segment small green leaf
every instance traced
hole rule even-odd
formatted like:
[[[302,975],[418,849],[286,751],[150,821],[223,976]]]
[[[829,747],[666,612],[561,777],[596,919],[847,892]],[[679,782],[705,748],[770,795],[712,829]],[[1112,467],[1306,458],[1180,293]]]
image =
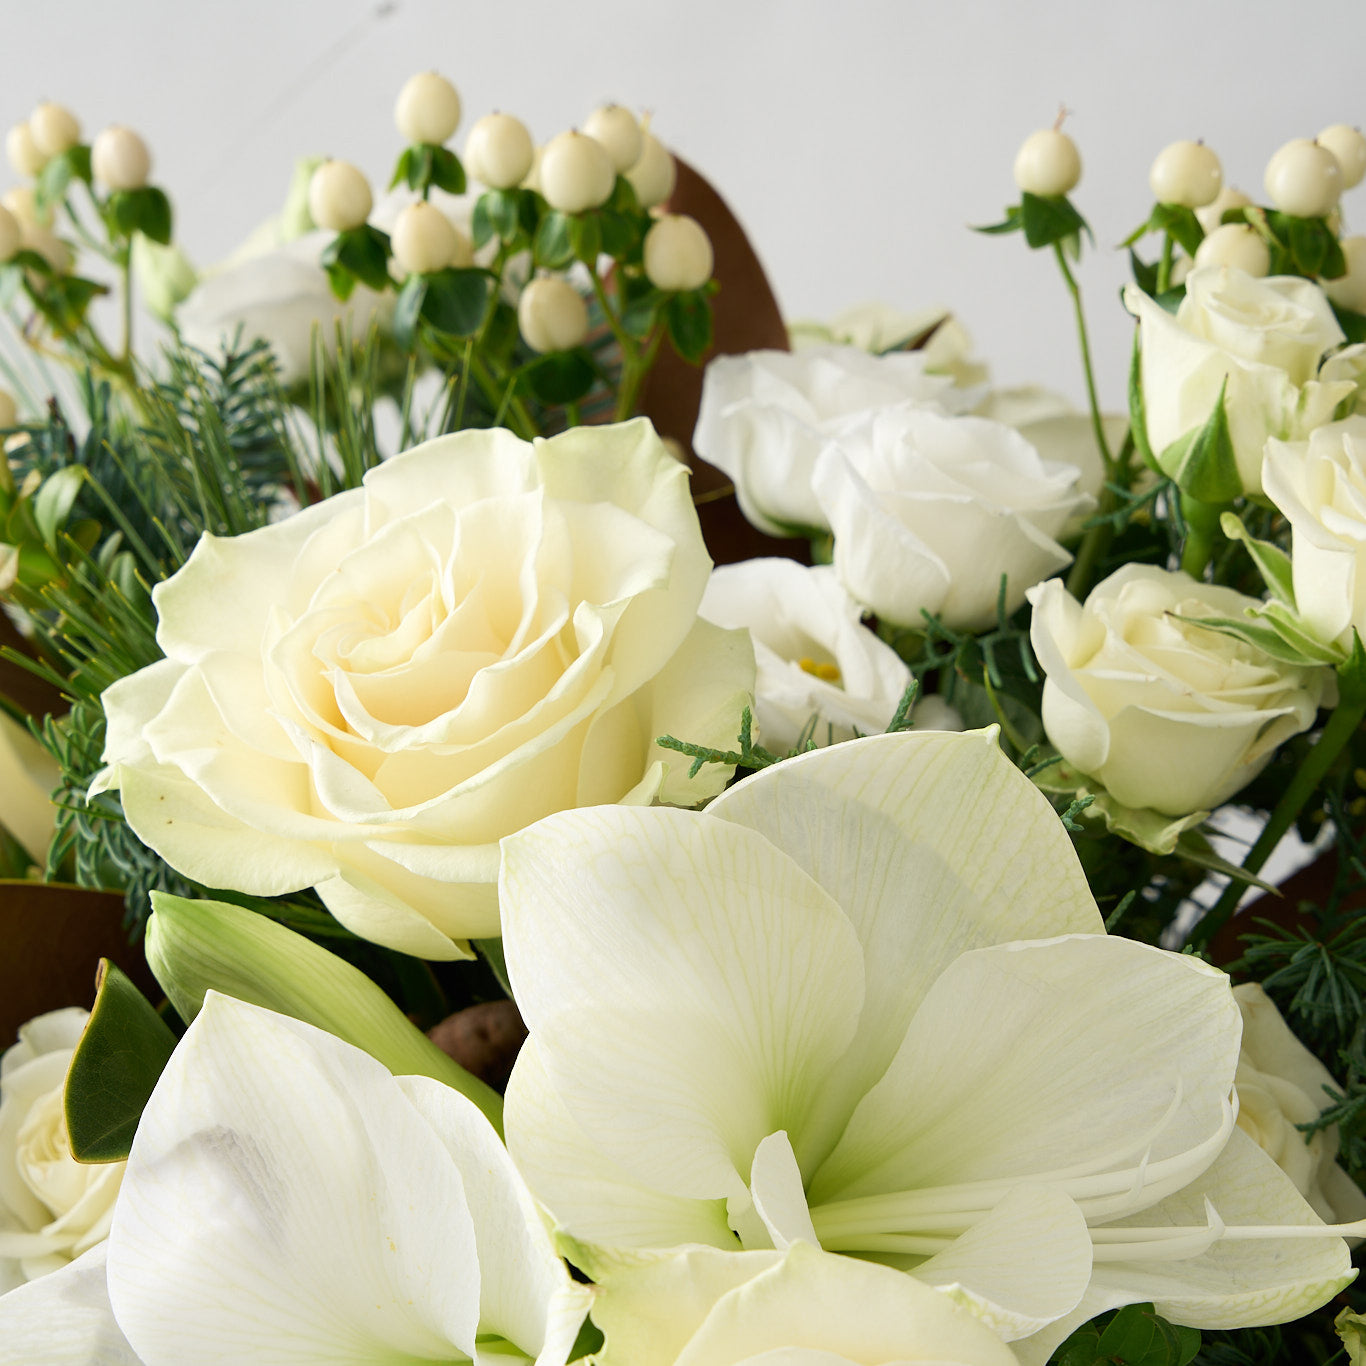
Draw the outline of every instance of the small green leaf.
[[[124,973],[108,959],[101,959],[97,977],[97,994],[90,1018],[69,1064],[64,1094],[64,1107],[73,1156],[82,1162],[101,1163],[126,1159],[143,1110],[176,1044],[175,1035]]]
[[[1218,631],[1245,641],[1279,662],[1301,667],[1316,665],[1338,665],[1342,659],[1342,652],[1315,639],[1304,630],[1293,613],[1284,604],[1272,601],[1249,611],[1249,615],[1243,618],[1199,617],[1197,624],[1203,628]]]
[[[415,149],[411,146],[404,149],[397,160],[393,174],[389,183],[389,188],[393,189],[402,182],[411,185],[411,173]]]
[[[1177,243],[1188,256],[1194,256],[1205,236],[1204,231],[1192,209],[1180,205],[1159,203],[1155,208],[1148,225],[1152,230],[1165,233]]]
[[[106,218],[114,236],[127,239],[135,232],[140,232],[151,240],[164,246],[170,243],[172,235],[172,212],[170,203],[164,192],[151,185],[136,189],[116,192],[110,195],[105,208]]]
[[[88,184],[90,180],[89,147],[75,146],[48,159],[37,176],[34,189],[35,203],[39,209],[45,209],[61,202],[72,180],[82,180]]]
[[[460,337],[473,336],[481,326],[497,282],[491,272],[478,268],[449,268],[425,276],[427,287],[421,306],[421,316],[439,332]]]
[[[974,226],[971,230],[987,235],[1003,235],[1022,230],[1023,224],[1020,206],[1012,206],[1006,209],[1006,218],[997,224]]]
[[[1322,219],[1309,219],[1286,216],[1287,241],[1293,260],[1300,271],[1311,277],[1317,277],[1321,274],[1328,255],[1328,245],[1333,236]]]
[[[355,276],[344,266],[335,260],[330,262],[324,260],[323,264],[327,273],[331,290],[334,296],[343,302],[349,299],[357,282]]]
[[[391,281],[388,271],[389,240],[386,234],[367,223],[338,234],[335,260],[360,281],[375,291],[384,291]]]
[[[561,212],[552,210],[546,213],[537,226],[534,242],[534,256],[537,264],[552,269],[561,269],[574,259],[574,250],[571,239],[570,218]]]
[[[706,289],[678,292],[668,300],[665,311],[666,324],[670,340],[678,354],[691,363],[698,363],[712,344],[712,313]]]
[[[44,481],[33,500],[34,517],[42,539],[50,547],[55,547],[57,534],[65,522],[85,480],[85,467],[72,465],[57,471]]]
[[[393,316],[393,339],[402,351],[411,352],[415,348],[417,326],[427,291],[427,277],[416,273],[408,277],[399,292]]]
[[[1156,264],[1151,264],[1144,262],[1131,247],[1129,253],[1131,269],[1135,282],[1142,291],[1151,297],[1157,293],[1157,280],[1158,272]]]
[[[1028,245],[1035,249],[1063,242],[1068,237],[1089,230],[1086,222],[1065,196],[1039,196],[1024,192],[1020,207],[1022,224]]]
[[[599,374],[589,353],[580,348],[575,350],[547,354],[529,363],[520,373],[532,395],[541,403],[547,405],[563,405],[580,401],[591,389]]]
[[[652,287],[648,287],[643,291],[631,297],[621,313],[620,321],[622,328],[628,335],[640,339],[647,337],[654,328],[660,310],[667,298],[662,292]]]
[[[1253,560],[1267,587],[1275,597],[1293,608],[1295,601],[1290,557],[1279,547],[1272,543],[1252,537],[1237,514],[1225,511],[1220,517],[1221,528],[1228,539],[1242,542]]]
[[[1199,1349],[1200,1339],[1199,1331],[1173,1326],[1156,1314],[1151,1303],[1127,1306],[1118,1311],[1103,1332],[1097,1345],[1102,1360],[1108,1357],[1127,1366],[1187,1366]]]
[[[430,158],[429,183],[452,195],[464,194],[466,187],[466,177],[464,169],[457,155],[447,147],[432,145],[427,148]]]
[[[1334,314],[1346,337],[1348,343],[1355,343],[1366,342],[1366,314],[1359,313],[1336,305],[1332,305]]]
[[[1231,440],[1225,408],[1225,394],[1227,383],[1226,377],[1213,409],[1203,425],[1188,432],[1164,449],[1158,457],[1158,464],[1187,496],[1211,507],[1229,503],[1242,494],[1243,489]]]
[[[1354,626],[1351,652],[1348,658],[1338,666],[1339,705],[1358,705],[1366,694],[1366,653],[1359,633]]]
[[[623,213],[604,208],[597,215],[601,231],[601,249],[616,261],[624,261],[633,256],[642,244],[644,235],[639,215]]]
[[[472,222],[472,237],[475,245],[479,246],[496,236],[504,242],[509,242],[515,238],[520,228],[518,191],[488,190],[476,202]]]
[[[603,234],[599,213],[591,212],[569,216],[569,235],[572,250],[575,258],[593,268],[603,248]]]

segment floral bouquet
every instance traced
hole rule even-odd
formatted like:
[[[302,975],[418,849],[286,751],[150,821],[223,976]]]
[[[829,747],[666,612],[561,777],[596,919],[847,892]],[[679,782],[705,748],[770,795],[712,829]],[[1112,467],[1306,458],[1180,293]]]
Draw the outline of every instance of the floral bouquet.
[[[1039,390],[996,390],[956,318],[872,308],[784,330],[754,254],[716,193],[628,110],[608,105],[540,147],[511,114],[480,117],[457,156],[458,93],[427,72],[398,95],[401,151],[385,198],[348,162],[303,163],[283,213],[216,270],[191,267],[140,136],[109,127],[87,144],[71,111],[45,103],[6,139],[21,184],[0,207],[0,285],[21,346],[6,361],[0,500],[0,852],[5,1052],[0,1065],[0,1363],[724,1363],[1231,1366],[1366,1360],[1352,1248],[1366,1233],[1366,848],[1366,585],[1366,238],[1347,235],[1341,198],[1366,176],[1366,136],[1341,125],[1275,153],[1260,204],[1228,186],[1211,148],[1178,142],[1158,155],[1123,302],[1136,321],[1127,415],[1100,410],[1075,266],[1091,230],[1072,200],[1081,158],[1060,125],[1031,135],[1014,166],[1019,199],[989,228],[1053,255],[1074,308],[1090,410]],[[1279,888],[1265,878],[1287,846],[1309,865]]]

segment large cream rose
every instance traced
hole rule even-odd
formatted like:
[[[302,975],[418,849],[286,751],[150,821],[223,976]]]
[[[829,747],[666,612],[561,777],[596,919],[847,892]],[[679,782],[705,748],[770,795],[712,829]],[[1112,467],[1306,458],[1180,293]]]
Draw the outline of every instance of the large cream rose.
[[[1177,816],[1215,808],[1257,775],[1280,743],[1313,724],[1328,675],[1327,670],[1286,666],[1239,639],[1199,624],[1200,617],[1240,618],[1255,601],[1229,588],[1200,583],[1185,574],[1131,563],[1094,587],[1083,606],[1055,579],[1032,589],[1031,641],[1046,676],[1041,715],[1048,738],[1071,766],[1102,784],[1122,804]]]
[[[1366,1216],[1366,1197],[1336,1161],[1340,1137],[1335,1126],[1306,1137],[1296,1126],[1314,1121],[1333,1102],[1325,1087],[1341,1094],[1342,1089],[1319,1060],[1297,1039],[1259,983],[1238,985],[1233,991],[1243,1018],[1242,1046],[1235,1081],[1239,1104],[1238,1123],[1283,1170],[1319,1216],[1327,1222],[1353,1222]]]
[[[19,1029],[19,1040],[0,1057],[0,1293],[60,1268],[107,1237],[126,1163],[81,1164],[72,1157],[62,1103],[66,1071],[89,1014],[80,1008],[67,1008],[36,1017]]]
[[[1292,276],[1257,279],[1233,267],[1210,266],[1192,270],[1186,280],[1186,294],[1174,317],[1132,285],[1124,291],[1125,304],[1141,323],[1142,389],[1149,444],[1160,462],[1164,449],[1207,421],[1225,384],[1225,410],[1240,477],[1247,493],[1260,493],[1263,449],[1268,437],[1297,440],[1333,418],[1337,405],[1357,391],[1344,366],[1323,358],[1346,339],[1322,290],[1315,283]]]
[[[691,780],[688,760],[653,743],[662,734],[729,747],[755,678],[749,639],[696,618],[709,567],[685,472],[644,420],[524,443],[502,430],[464,432],[427,443],[369,472],[364,485],[238,539],[204,538],[184,567],[154,592],[165,659],[113,685],[103,697],[109,722],[104,786],[119,787],[128,824],[173,867],[207,885],[270,896],[313,885],[340,921],[362,937],[429,958],[459,956],[463,938],[497,935],[498,839],[549,813],[576,806],[618,802],[691,804],[718,793],[729,774],[707,765]]]
[[[1353,627],[1366,638],[1366,417],[1355,416],[1316,429],[1305,443],[1268,442],[1262,471],[1266,494],[1290,522],[1292,533],[1292,574],[1296,609],[1304,625],[1318,640],[1350,649]]]

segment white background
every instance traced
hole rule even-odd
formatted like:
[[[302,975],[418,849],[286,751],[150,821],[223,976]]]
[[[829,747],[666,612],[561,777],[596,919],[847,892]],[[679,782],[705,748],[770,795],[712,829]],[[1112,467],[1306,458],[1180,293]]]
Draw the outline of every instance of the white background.
[[[728,0],[490,0],[478,5],[448,0],[125,0],[3,0],[5,68],[0,116],[8,126],[44,97],[70,104],[90,136],[109,121],[137,127],[154,147],[155,177],[175,199],[180,242],[198,265],[220,259],[281,203],[295,157],[322,153],[350,158],[380,181],[399,149],[390,113],[397,90],[414,70],[436,67],[461,89],[466,112],[456,147],[475,117],[497,106],[521,115],[542,142],[607,99],[653,110],[655,132],[713,180],[750,232],[788,317],[826,316],[871,298],[907,309],[940,302],[957,308],[1000,383],[1042,382],[1083,397],[1068,305],[1048,253],[1029,254],[1021,240],[978,237],[966,225],[993,221],[1014,195],[1010,164],[1019,142],[1066,103],[1086,167],[1075,201],[1095,227],[1098,246],[1082,267],[1106,403],[1122,404],[1130,324],[1116,301],[1125,263],[1113,247],[1148,211],[1147,166],[1165,142],[1201,136],[1222,155],[1228,178],[1257,195],[1265,159],[1289,136],[1312,136],[1330,122],[1366,123],[1366,2],[1318,0],[1312,6],[1200,0],[1052,0],[1044,4],[939,0]],[[1345,200],[1348,223],[1366,230],[1366,186]]]

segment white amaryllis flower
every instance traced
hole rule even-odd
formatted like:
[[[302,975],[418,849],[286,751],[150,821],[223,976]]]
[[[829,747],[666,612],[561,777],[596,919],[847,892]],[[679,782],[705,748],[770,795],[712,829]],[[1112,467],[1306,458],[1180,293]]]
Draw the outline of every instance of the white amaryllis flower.
[[[1070,563],[1071,555],[1054,539],[1073,515],[1090,507],[1093,500],[1078,491],[1079,468],[1045,461],[1020,433],[1000,423],[976,417],[953,417],[908,405],[887,408],[849,426],[821,452],[813,478],[813,492],[835,537],[834,567],[850,594],[886,621],[909,628],[923,627],[922,610],[934,613],[953,629],[982,630],[995,623],[1002,575],[1007,579],[1006,607],[1011,613],[1023,602],[1026,589]]]
[[[144,1366],[251,1362],[264,1366],[463,1361],[564,1366],[592,1293],[574,1282],[553,1249],[540,1215],[495,1132],[469,1100],[428,1077],[395,1077],[369,1056],[319,1029],[212,993],[165,1069],[141,1119],[108,1249],[107,1283],[113,1321]],[[44,1344],[43,1301],[98,1273],[92,1260],[54,1276],[49,1296],[0,1301],[0,1338]],[[82,1336],[118,1340],[108,1317],[99,1315],[96,1290],[87,1288]],[[66,1325],[49,1320],[46,1334],[57,1342]],[[68,1360],[45,1352],[28,1361]]]
[[[1269,437],[1298,441],[1332,418],[1339,403],[1356,393],[1356,383],[1336,361],[1323,368],[1324,355],[1346,339],[1320,286],[1298,277],[1255,278],[1234,267],[1208,266],[1192,270],[1186,280],[1186,294],[1174,316],[1131,284],[1124,291],[1125,306],[1140,320],[1142,386],[1148,441],[1159,462],[1166,448],[1207,421],[1224,387],[1226,417],[1240,477],[1247,493],[1260,494],[1263,450]]]
[[[1200,623],[1201,618],[1241,619],[1256,601],[1236,591],[1153,566],[1129,564],[1094,587],[1083,605],[1056,579],[1032,589],[1031,642],[1046,676],[1041,713],[1047,737],[1072,767],[1101,783],[1121,804],[1177,817],[1214,809],[1252,780],[1282,742],[1312,725],[1332,675],[1322,667],[1296,667],[1271,658],[1258,647]]]
[[[1110,1306],[1152,1300],[1171,1321],[1209,1327],[1287,1321],[1322,1303],[1352,1276],[1345,1243],[1328,1233],[1282,1172],[1235,1125],[1231,1099],[1241,1020],[1226,977],[1202,962],[1106,934],[1068,837],[1048,802],[997,749],[993,733],[880,735],[813,752],[757,773],[698,813],[609,808],[561,814],[503,842],[505,945],[513,989],[532,1032],[510,1082],[506,1120],[510,1149],[529,1184],[575,1244],[572,1259],[598,1275],[653,1248],[783,1249],[799,1240],[888,1262],[970,1304],[1030,1362],[1041,1362],[1072,1326]]]
[[[860,610],[828,565],[808,568],[788,559],[778,557],[757,559],[714,568],[698,613],[719,626],[748,629],[754,641],[757,667],[755,712],[760,737],[767,748],[781,753],[794,748],[813,717],[817,718],[812,738],[820,745],[885,730],[911,677],[901,657],[860,622]]]
[[[754,1362],[802,1366],[896,1366],[927,1362],[935,1366],[1016,1366],[1016,1357],[982,1321],[946,1295],[890,1268],[822,1251],[807,1242],[794,1243],[783,1252],[724,1252],[702,1247],[610,1271],[599,1287],[592,1318],[607,1339],[593,1366],[739,1366]]]
[[[719,792],[728,775],[712,764],[690,778],[688,761],[654,743],[668,733],[706,744],[732,744],[754,680],[749,639],[696,618],[710,566],[689,492],[687,474],[643,418],[627,425],[576,428],[544,442],[524,443],[502,429],[462,432],[426,443],[370,471],[362,488],[342,493],[285,520],[236,538],[204,537],[184,567],[153,591],[165,659],[116,683],[103,695],[108,722],[105,784],[118,787],[129,826],[175,868],[206,885],[270,895],[313,885],[340,921],[361,936],[428,959],[459,956],[461,939],[497,935],[497,839],[559,808],[610,802],[693,804]]]
[[[1286,443],[1274,440],[1267,442],[1262,475],[1266,494],[1290,523],[1292,534],[1291,568],[1296,610],[1303,625],[1320,641],[1350,649],[1353,628],[1366,639],[1366,416],[1354,416],[1316,429],[1306,442]]]
[[[909,401],[947,411],[965,411],[981,397],[980,392],[957,389],[949,376],[931,374],[922,354],[901,352],[876,357],[854,347],[815,347],[796,353],[760,351],[714,359],[707,367],[693,444],[696,453],[728,474],[734,482],[740,507],[752,524],[771,535],[788,536],[829,527],[811,487],[816,458],[831,439],[838,438],[849,425],[864,423],[872,410]]]
[[[19,1040],[0,1057],[0,1295],[23,1283],[57,1272],[107,1237],[124,1170],[124,1163],[82,1164],[72,1156],[64,1109],[64,1083],[70,1060],[88,1019],[88,1011],[73,1007],[41,1014],[20,1027]]]

